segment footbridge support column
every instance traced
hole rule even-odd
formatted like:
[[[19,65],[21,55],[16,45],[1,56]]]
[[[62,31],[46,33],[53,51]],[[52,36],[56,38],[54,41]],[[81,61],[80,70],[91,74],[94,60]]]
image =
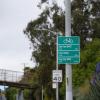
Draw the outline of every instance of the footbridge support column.
[[[33,98],[33,90],[30,90],[30,93],[29,100],[33,100],[34,96]]]
[[[19,93],[16,95],[16,100],[24,100],[23,93],[23,89],[21,89],[17,92]]]

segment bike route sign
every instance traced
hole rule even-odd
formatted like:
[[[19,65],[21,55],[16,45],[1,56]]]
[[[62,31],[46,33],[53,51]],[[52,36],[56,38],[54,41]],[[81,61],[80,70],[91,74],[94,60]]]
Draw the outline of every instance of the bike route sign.
[[[76,64],[80,63],[80,40],[79,36],[67,36],[69,37],[65,36],[58,36],[57,51],[58,56],[57,54],[58,58],[58,64]]]

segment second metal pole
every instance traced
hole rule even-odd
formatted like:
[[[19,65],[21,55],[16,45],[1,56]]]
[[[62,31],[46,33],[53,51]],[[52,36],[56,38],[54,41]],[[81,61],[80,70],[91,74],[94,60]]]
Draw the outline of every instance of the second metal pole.
[[[58,35],[56,35],[56,70],[58,70],[58,43],[57,45],[58,41]],[[58,87],[59,89],[58,82],[56,82],[56,100],[59,100],[59,92],[57,91],[59,91]]]

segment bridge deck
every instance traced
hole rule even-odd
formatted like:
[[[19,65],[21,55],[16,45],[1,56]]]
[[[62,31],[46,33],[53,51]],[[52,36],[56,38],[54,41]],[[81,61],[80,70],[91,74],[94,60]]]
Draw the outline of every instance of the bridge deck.
[[[8,86],[20,88],[25,89],[33,89],[31,85],[27,84],[20,83],[10,82],[4,81],[0,81],[0,85]]]

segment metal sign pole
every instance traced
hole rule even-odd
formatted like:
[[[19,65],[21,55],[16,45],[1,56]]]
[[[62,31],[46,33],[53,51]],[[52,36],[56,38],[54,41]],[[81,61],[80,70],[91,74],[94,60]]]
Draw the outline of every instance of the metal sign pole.
[[[66,75],[66,100],[73,100],[72,91],[72,68],[71,64],[66,64],[65,68],[66,66],[65,70],[66,69],[65,71]],[[65,36],[70,36],[71,34],[71,0],[65,0]]]
[[[58,70],[58,35],[56,35],[56,70]],[[58,82],[56,82],[56,100],[59,100],[59,92],[57,91],[59,91],[58,87],[59,89]]]

